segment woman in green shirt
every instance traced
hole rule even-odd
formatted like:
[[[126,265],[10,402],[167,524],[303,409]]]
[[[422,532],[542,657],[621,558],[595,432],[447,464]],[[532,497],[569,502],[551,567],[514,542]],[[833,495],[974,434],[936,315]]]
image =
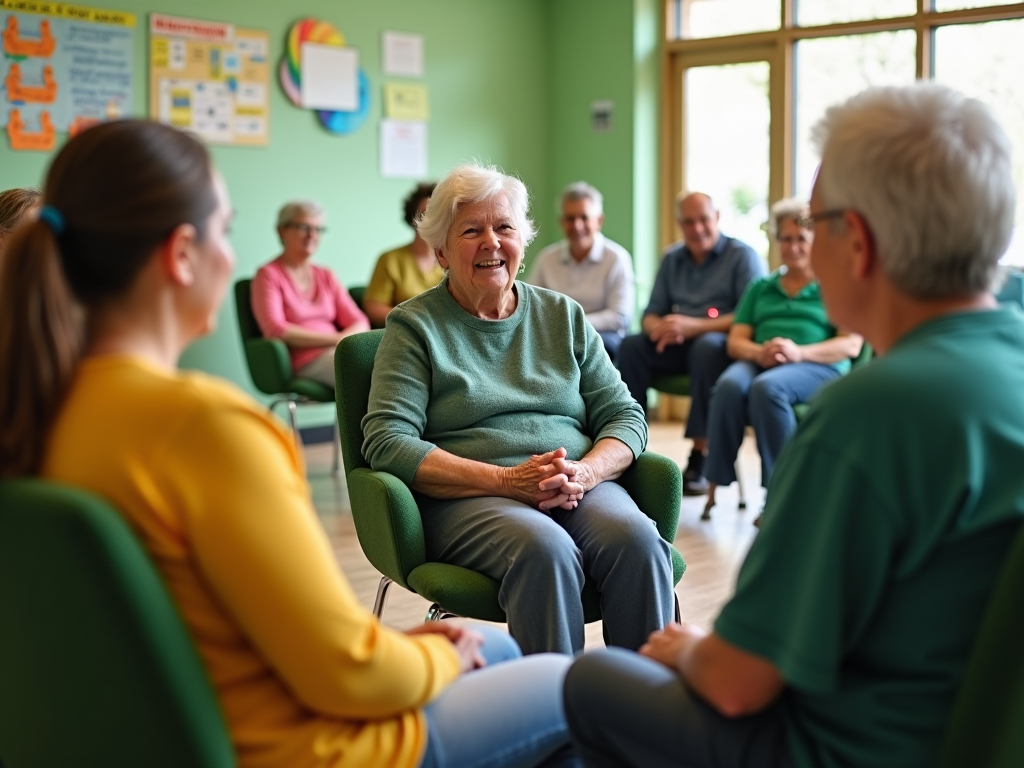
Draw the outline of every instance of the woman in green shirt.
[[[572,654],[584,649],[584,619],[581,592],[589,575],[600,593],[605,636],[610,644],[635,649],[674,616],[672,553],[652,522],[615,480],[645,448],[648,434],[643,412],[629,393],[579,304],[564,295],[517,281],[525,249],[533,235],[525,185],[495,169],[468,165],[457,168],[438,185],[418,228],[448,274],[441,284],[392,310],[376,357],[364,430],[363,454],[372,468],[397,475],[418,494],[428,560],[456,565],[483,573],[500,582],[499,600],[512,634],[526,653],[554,651]]]
[[[708,519],[718,485],[728,485],[736,480],[735,461],[748,422],[753,426],[762,464],[762,485],[766,487],[779,452],[797,427],[792,404],[807,402],[821,386],[849,371],[850,358],[858,356],[863,341],[859,336],[838,332],[829,322],[809,259],[814,232],[800,224],[808,212],[806,203],[795,199],[782,199],[771,208],[769,229],[779,244],[783,267],[750,284],[740,301],[728,338],[728,354],[736,360],[719,378],[714,387],[709,409],[708,450],[705,474],[710,484],[704,519]]]

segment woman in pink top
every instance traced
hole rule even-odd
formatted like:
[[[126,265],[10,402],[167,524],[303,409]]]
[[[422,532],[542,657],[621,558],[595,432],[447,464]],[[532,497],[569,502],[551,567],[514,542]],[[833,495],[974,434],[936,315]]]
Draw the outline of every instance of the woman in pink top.
[[[330,270],[310,263],[324,231],[322,208],[308,200],[285,203],[278,215],[277,229],[284,251],[274,260],[259,269],[253,282],[251,296],[253,313],[265,337],[282,339],[289,348],[293,369],[298,376],[316,380],[333,387],[335,382],[333,357],[336,346],[346,336],[371,329],[369,321]]]

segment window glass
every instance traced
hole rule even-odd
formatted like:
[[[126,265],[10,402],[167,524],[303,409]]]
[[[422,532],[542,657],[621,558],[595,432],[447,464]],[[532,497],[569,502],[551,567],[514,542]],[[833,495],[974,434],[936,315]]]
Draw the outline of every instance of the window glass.
[[[870,86],[907,84],[915,80],[916,66],[915,52],[916,36],[912,30],[897,31],[806,40],[796,43],[794,54],[795,78],[795,173],[793,186],[796,195],[804,199],[809,198],[815,170],[819,159],[810,142],[810,130],[829,106],[840,102]]]
[[[720,212],[721,233],[746,241],[766,259],[768,250],[767,238],[761,226],[767,218],[768,206],[770,112],[769,101],[769,82],[770,66],[766,61],[731,65],[698,67],[687,70],[685,81],[686,146],[685,151],[685,190],[709,193]]]
[[[683,38],[703,38],[775,30],[780,29],[781,19],[781,0],[683,0],[682,7],[681,30]]]
[[[854,21],[895,18],[915,15],[917,7],[916,0],[858,0],[854,2],[847,0],[794,0],[796,23],[800,26],[811,26]]]
[[[934,0],[934,10],[938,12],[966,9],[970,9],[993,6],[997,6],[1013,4],[1020,0]]]
[[[1004,264],[1024,266],[1024,79],[1020,76],[1024,69],[1024,18],[983,23],[943,26],[935,30],[933,47],[935,80],[952,87],[989,105],[1014,145],[1013,160],[1014,179],[1017,189],[1016,226],[1014,240],[1003,260]]]

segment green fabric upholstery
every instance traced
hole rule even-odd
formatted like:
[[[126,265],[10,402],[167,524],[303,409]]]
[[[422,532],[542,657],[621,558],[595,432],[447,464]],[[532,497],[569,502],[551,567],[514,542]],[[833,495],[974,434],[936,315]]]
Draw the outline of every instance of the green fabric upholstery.
[[[690,376],[683,374],[662,374],[653,377],[651,386],[657,391],[672,395],[681,396],[689,396],[690,392]]]
[[[236,282],[234,286],[236,311],[244,350],[251,377],[257,389],[268,395],[284,395],[293,394],[312,401],[327,403],[334,401],[335,395],[331,388],[317,381],[294,376],[287,347],[282,340],[264,338],[252,311],[250,298],[252,279],[244,279]]]
[[[1021,607],[1024,603],[1024,526],[1017,534],[987,608],[956,700],[940,754],[939,768],[1018,768],[1024,764],[1024,634],[1024,622],[1021,618]]]
[[[486,576],[460,567],[426,561],[422,521],[413,495],[406,485],[389,473],[371,470],[363,459],[361,420],[366,413],[374,360],[383,332],[376,330],[344,338],[335,352],[338,424],[354,523],[361,547],[370,563],[386,577],[454,614],[475,619],[504,622],[506,617],[498,604],[498,582]],[[677,465],[665,457],[645,452],[619,481],[637,503],[655,522],[662,537],[669,542],[674,541],[681,503],[681,475]],[[591,622],[600,618],[599,597],[589,580],[582,595],[586,619]],[[672,547],[674,579],[677,583],[685,570],[684,558]]]
[[[228,768],[236,764],[232,746],[215,695],[191,640],[159,576],[125,521],[99,498],[68,487],[29,479],[0,481],[0,757],[8,768],[27,766],[103,766],[107,768],[169,767]]]
[[[364,306],[364,299],[367,286],[352,286],[347,288],[349,294],[361,310],[365,311]]]

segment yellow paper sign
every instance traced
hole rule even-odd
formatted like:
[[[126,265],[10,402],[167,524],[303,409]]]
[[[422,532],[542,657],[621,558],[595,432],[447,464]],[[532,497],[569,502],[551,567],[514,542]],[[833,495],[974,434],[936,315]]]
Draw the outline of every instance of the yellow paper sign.
[[[412,121],[422,121],[428,119],[428,95],[426,86],[420,85],[406,85],[391,83],[385,85],[385,117],[393,119]]]
[[[74,5],[61,2],[48,2],[44,0],[0,0],[0,8],[15,12],[31,13],[88,22],[129,27],[134,27],[136,18],[134,14],[120,11],[114,11]]]

